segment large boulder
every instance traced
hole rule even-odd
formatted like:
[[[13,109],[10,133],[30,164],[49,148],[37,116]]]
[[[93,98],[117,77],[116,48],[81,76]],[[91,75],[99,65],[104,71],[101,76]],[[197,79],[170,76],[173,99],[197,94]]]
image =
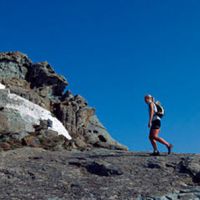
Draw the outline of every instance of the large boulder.
[[[119,143],[112,138],[106,129],[100,121],[97,116],[94,108],[89,107],[87,102],[84,98],[79,95],[73,96],[70,92],[70,98],[68,95],[61,103],[57,103],[54,107],[54,112],[58,119],[63,122],[63,123],[67,129],[70,133],[75,143],[75,145],[79,148],[104,147],[102,148],[112,149],[127,150],[127,147],[124,146]]]

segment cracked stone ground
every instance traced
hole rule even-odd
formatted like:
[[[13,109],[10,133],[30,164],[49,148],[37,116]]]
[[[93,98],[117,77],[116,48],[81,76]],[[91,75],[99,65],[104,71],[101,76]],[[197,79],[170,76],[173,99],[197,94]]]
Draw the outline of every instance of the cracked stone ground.
[[[108,199],[112,200],[151,199],[199,199],[200,195],[200,190],[198,186],[200,179],[200,156],[191,154],[175,154],[168,156],[164,154],[159,157],[152,157],[147,153],[137,153],[122,151],[113,151],[102,149],[98,149],[90,151],[81,152],[77,151],[69,152],[71,151],[47,151],[37,148],[22,148],[10,151],[0,153],[0,199],[19,200],[23,199],[58,200],[88,200],[92,199],[95,200],[104,200]]]

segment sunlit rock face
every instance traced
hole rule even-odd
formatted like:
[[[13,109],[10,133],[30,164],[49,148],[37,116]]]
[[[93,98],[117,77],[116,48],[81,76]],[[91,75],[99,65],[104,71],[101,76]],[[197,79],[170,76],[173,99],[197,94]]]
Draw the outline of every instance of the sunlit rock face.
[[[0,82],[11,92],[6,96],[12,99],[9,106],[9,110],[14,109],[14,104],[20,109],[21,124],[17,112],[15,118],[18,119],[6,122],[5,125],[15,121],[15,125],[19,129],[15,129],[24,133],[28,131],[35,131],[29,123],[25,124],[22,118],[26,118],[27,121],[34,121],[37,125],[39,119],[51,119],[51,121],[58,119],[58,121],[53,123],[54,131],[57,131],[67,139],[72,139],[70,143],[65,141],[65,146],[68,149],[76,149],[83,150],[95,148],[119,149],[123,150],[127,150],[127,148],[116,141],[112,138],[106,129],[99,120],[95,113],[95,109],[90,107],[85,99],[79,95],[75,95],[70,91],[65,89],[68,83],[65,77],[57,74],[49,63],[45,62],[33,63],[26,55],[19,52],[8,52],[4,53],[0,53]],[[23,100],[18,97],[23,97],[24,104],[17,103]],[[33,110],[30,108],[34,105],[36,105]],[[11,118],[14,114],[10,111]],[[63,125],[61,129],[61,123]],[[58,125],[60,121],[60,125]]]

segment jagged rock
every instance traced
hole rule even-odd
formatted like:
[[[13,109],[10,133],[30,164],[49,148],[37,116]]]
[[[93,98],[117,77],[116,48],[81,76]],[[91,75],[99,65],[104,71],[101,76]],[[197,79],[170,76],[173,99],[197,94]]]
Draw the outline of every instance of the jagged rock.
[[[1,53],[0,56],[0,78],[3,79],[8,79],[12,78],[25,79],[28,71],[27,66],[28,66],[32,63],[31,62],[27,57],[27,56],[21,53],[17,52],[9,52],[7,53]]]
[[[54,104],[54,112],[56,116],[59,120],[63,122],[64,125],[71,134],[73,136],[75,132],[76,134],[77,129],[76,124],[76,112],[70,102],[66,102],[68,103],[60,103]]]
[[[100,122],[96,115],[95,114],[95,109],[88,107],[88,105],[85,99],[79,95],[75,97],[71,96],[69,101],[63,101],[62,103],[56,104],[54,106],[54,112],[58,119],[63,122],[63,123],[74,139],[75,140],[75,144],[82,149],[83,148],[92,147],[90,146],[97,147],[102,147],[110,149],[120,149],[124,150],[128,149],[124,146],[120,144],[113,139],[111,138],[109,134],[105,128]]]
[[[127,148],[116,141],[111,137],[105,128],[101,123],[96,115],[92,115],[89,119],[89,120],[85,134],[86,140],[93,145],[97,147],[102,147],[110,149],[127,150]]]
[[[61,99],[61,101],[69,101],[74,98],[74,96],[70,90],[67,90],[64,94]]]
[[[95,109],[88,106],[87,102],[81,95],[74,95],[69,90],[64,93],[65,88],[68,84],[65,78],[55,73],[52,67],[46,62],[34,63],[25,55],[19,52],[10,52],[6,53],[0,53],[0,82],[4,84],[10,91],[48,110],[59,119],[69,132],[73,139],[73,142],[66,142],[64,146],[69,145],[69,150],[72,147],[81,150],[91,148],[101,147],[111,149],[127,149],[126,147],[118,143],[112,139],[95,114]],[[29,131],[33,131],[25,122],[24,124],[22,119],[15,113],[9,115],[9,110],[6,115],[4,112],[0,113],[0,117],[3,121],[14,117],[19,121],[16,121],[16,131],[20,133]],[[10,122],[6,122],[1,129],[8,127]],[[12,119],[12,123],[11,127],[15,125]]]
[[[79,108],[82,108],[87,106],[88,104],[86,100],[81,96],[80,95],[76,95],[74,98],[74,100],[79,106]]]
[[[51,66],[46,62],[41,62],[43,63],[38,63],[34,64],[30,67],[28,72],[27,79],[31,84],[31,88],[43,88],[44,91],[48,86],[49,94],[48,92],[49,97],[52,97],[53,95],[58,96],[62,96],[64,90],[68,83],[64,77],[57,75]]]

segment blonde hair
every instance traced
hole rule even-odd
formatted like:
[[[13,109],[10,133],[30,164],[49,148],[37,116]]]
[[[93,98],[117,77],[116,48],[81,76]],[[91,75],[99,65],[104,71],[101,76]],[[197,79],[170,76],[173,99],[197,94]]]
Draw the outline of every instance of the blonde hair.
[[[151,98],[152,102],[155,102],[155,98],[151,95],[149,94],[144,97],[146,98]]]

